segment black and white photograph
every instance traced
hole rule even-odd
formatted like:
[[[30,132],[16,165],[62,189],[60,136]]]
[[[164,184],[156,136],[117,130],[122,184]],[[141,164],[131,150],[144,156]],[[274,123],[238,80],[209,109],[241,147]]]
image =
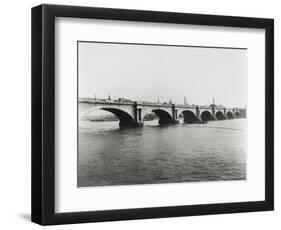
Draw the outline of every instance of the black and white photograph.
[[[204,14],[187,6],[174,12],[174,5],[169,10],[161,11],[160,5],[153,9],[150,3],[146,9],[125,7],[117,8],[41,4],[32,8],[31,33],[31,187],[31,221],[41,225],[48,225],[179,217],[192,216],[255,212],[260,214],[252,214],[246,226],[252,227],[253,218],[261,220],[261,211],[274,211],[274,19],[270,17],[256,17],[253,10],[246,14],[241,13],[217,14]],[[245,217],[240,221],[224,220],[220,226],[232,226],[235,230],[245,226]],[[271,221],[267,220],[256,225],[266,227]],[[10,88],[6,97],[15,95]],[[15,143],[15,129],[9,129],[12,134]],[[6,172],[16,171],[11,167]],[[211,10],[206,8],[206,12],[217,12]],[[18,117],[19,109],[13,116]],[[18,183],[14,183],[19,188],[23,188]]]
[[[216,47],[157,44],[124,43],[95,41],[77,41],[77,80],[78,84],[77,107],[78,120],[77,135],[78,142],[77,153],[78,166],[77,179],[77,187],[129,185],[230,181],[247,180],[247,141],[248,63],[247,48],[241,47]]]

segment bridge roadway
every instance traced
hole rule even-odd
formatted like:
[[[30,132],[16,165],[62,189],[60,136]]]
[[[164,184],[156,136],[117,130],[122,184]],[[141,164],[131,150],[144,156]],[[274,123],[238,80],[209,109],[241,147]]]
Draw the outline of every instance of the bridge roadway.
[[[182,114],[186,123],[197,123],[206,122],[212,120],[220,120],[229,119],[246,118],[246,108],[228,108],[221,106],[217,106],[213,104],[209,106],[187,105],[147,102],[139,101],[121,100],[123,99],[115,100],[102,99],[90,98],[79,98],[78,100],[79,120],[91,112],[99,109],[111,112],[118,117],[120,127],[137,127],[143,125],[143,119],[145,115],[154,112],[159,118],[159,124],[169,124],[178,123],[178,119],[180,114]]]

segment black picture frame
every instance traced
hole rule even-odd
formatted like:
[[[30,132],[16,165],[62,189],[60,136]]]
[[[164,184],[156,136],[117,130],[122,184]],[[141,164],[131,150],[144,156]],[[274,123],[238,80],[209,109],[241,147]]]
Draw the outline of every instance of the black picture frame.
[[[274,19],[223,16],[179,13],[146,11],[118,9],[86,7],[51,5],[40,5],[32,8],[32,207],[31,211],[33,222],[43,225],[63,224],[91,222],[125,220],[136,219],[202,215],[273,210],[274,206]],[[55,52],[54,35],[55,17],[64,17],[98,19],[178,24],[186,24],[220,26],[248,28],[264,28],[266,33],[265,44],[265,111],[265,145],[265,201],[195,205],[131,209],[62,213],[55,213]]]

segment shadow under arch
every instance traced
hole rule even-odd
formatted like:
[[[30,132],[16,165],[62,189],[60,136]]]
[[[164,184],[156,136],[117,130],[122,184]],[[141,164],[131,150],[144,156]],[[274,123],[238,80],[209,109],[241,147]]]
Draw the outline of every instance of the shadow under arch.
[[[119,120],[119,126],[122,127],[131,127],[136,125],[136,123],[132,116],[126,112],[122,110],[114,108],[101,108],[101,110],[107,111],[113,113]]]
[[[233,113],[229,111],[226,113],[227,118],[229,119],[233,119],[234,117]]]
[[[185,110],[181,113],[184,115],[184,122],[189,124],[197,122],[197,118],[194,112],[193,112],[189,110]]]
[[[167,111],[159,109],[156,109],[151,111],[153,112],[158,116],[159,120],[159,124],[169,124],[173,123],[173,119],[172,117]]]
[[[215,115],[217,120],[224,120],[225,119],[224,115],[222,111],[217,111]]]
[[[201,113],[201,117],[202,121],[210,121],[214,120],[213,116],[212,115],[209,111],[205,111]]]

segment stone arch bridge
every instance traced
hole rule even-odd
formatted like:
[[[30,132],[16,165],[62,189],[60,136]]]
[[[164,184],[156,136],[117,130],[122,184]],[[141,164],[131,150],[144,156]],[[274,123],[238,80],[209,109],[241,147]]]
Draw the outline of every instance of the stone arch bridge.
[[[220,106],[213,105],[207,106],[188,105],[184,105],[161,103],[156,103],[136,101],[124,100],[110,100],[106,99],[84,98],[79,98],[78,103],[79,119],[83,118],[87,114],[95,110],[101,109],[112,113],[118,117],[120,127],[137,127],[143,125],[143,119],[145,115],[154,112],[159,118],[159,124],[169,124],[178,123],[178,119],[180,114],[182,114],[184,118],[184,122],[189,123],[195,123],[206,122],[212,120],[218,120],[242,118],[246,118],[246,108],[227,108]]]

